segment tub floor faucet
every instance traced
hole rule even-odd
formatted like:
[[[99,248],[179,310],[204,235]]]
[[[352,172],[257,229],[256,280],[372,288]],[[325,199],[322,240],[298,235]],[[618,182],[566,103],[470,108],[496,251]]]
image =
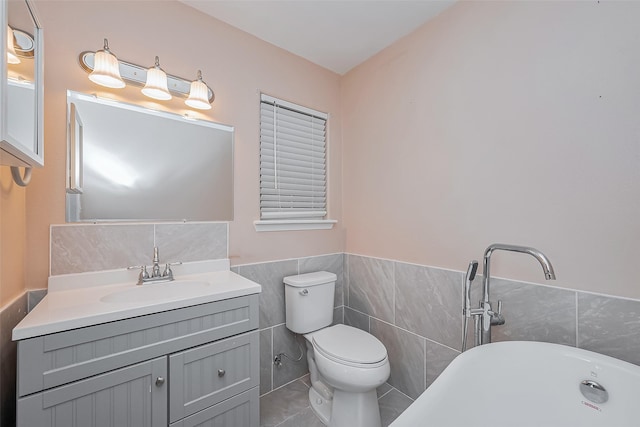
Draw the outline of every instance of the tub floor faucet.
[[[483,295],[478,308],[470,308],[470,282],[465,289],[465,304],[463,311],[466,323],[469,317],[473,316],[475,321],[475,345],[487,344],[491,342],[491,327],[495,325],[501,325],[506,322],[502,313],[502,302],[498,300],[497,310],[493,310],[490,298],[490,266],[491,256],[495,250],[499,250],[529,254],[538,260],[542,267],[547,280],[555,280],[555,274],[550,261],[542,252],[534,248],[530,247],[496,243],[491,245],[485,250],[483,262]],[[465,335],[462,340],[467,340]]]

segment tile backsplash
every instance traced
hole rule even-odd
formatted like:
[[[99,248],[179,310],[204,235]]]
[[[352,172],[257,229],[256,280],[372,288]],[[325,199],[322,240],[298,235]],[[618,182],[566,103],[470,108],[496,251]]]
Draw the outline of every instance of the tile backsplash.
[[[228,223],[204,222],[198,223],[119,224],[91,224],[51,225],[51,250],[50,273],[54,275],[123,268],[134,265],[151,264],[154,246],[158,246],[161,262],[194,261],[228,258]]]

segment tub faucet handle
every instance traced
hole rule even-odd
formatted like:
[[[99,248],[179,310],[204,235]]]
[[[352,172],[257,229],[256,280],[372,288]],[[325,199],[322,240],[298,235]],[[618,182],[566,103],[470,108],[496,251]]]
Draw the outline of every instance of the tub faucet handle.
[[[505,324],[505,319],[503,315],[502,314],[502,301],[500,300],[499,299],[498,304],[497,311],[491,313],[491,324],[492,326]]]

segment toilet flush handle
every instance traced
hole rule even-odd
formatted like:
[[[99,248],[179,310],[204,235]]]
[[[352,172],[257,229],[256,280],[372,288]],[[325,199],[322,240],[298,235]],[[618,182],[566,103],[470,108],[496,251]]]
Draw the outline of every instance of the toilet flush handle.
[[[300,291],[299,290],[300,295],[305,296],[307,296],[309,293],[308,289],[304,289]]]

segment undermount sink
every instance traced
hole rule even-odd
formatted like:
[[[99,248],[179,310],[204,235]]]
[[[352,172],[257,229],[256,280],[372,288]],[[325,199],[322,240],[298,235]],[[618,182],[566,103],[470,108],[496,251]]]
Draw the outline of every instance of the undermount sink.
[[[135,287],[116,291],[101,297],[100,301],[108,303],[143,302],[177,299],[191,292],[196,292],[210,286],[210,283],[205,281],[185,280],[173,280],[175,281],[161,283],[140,285]]]

